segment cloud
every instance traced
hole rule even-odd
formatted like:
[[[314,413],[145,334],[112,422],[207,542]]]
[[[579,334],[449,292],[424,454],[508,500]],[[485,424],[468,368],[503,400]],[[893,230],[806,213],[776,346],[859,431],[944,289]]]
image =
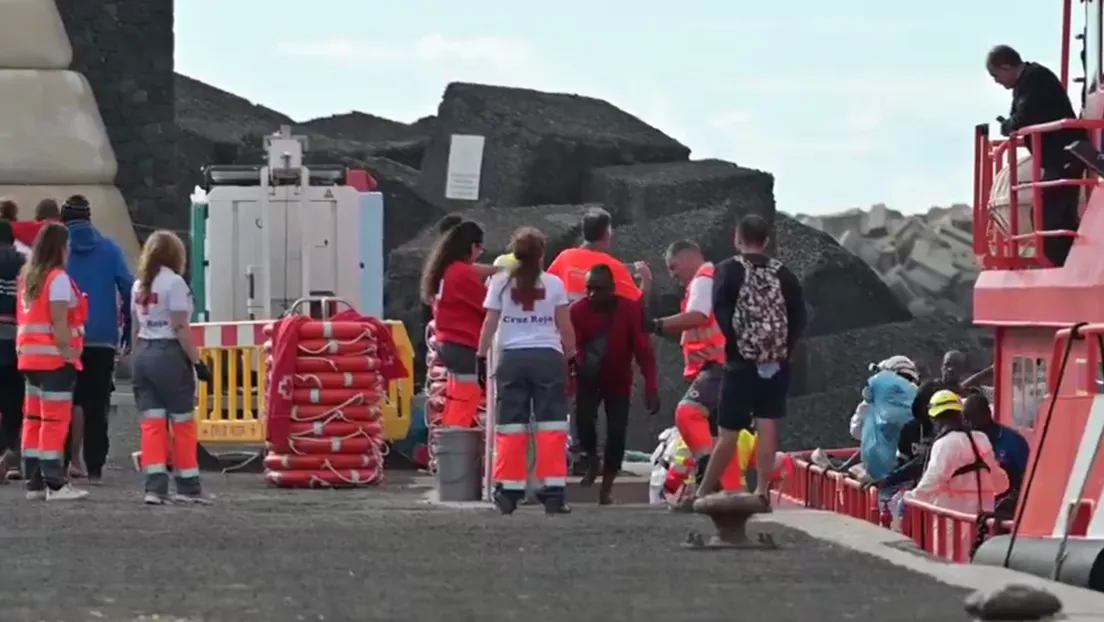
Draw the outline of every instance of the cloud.
[[[533,51],[530,43],[522,39],[492,36],[460,37],[448,37],[438,34],[431,34],[409,43],[370,41],[356,41],[348,39],[334,39],[282,42],[276,47],[280,53],[289,56],[307,57],[354,64],[370,62],[394,66],[409,64],[453,66],[459,65],[484,66],[503,71],[514,71],[533,62]]]

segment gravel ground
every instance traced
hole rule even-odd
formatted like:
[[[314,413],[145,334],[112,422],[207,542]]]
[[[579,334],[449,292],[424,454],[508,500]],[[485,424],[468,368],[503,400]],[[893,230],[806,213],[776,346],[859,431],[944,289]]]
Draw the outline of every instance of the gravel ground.
[[[765,524],[784,548],[773,552],[694,553],[679,548],[689,530],[706,528],[701,520],[634,505],[607,509],[577,506],[573,515],[550,518],[526,508],[509,518],[481,509],[460,510],[425,504],[420,493],[396,481],[377,490],[288,492],[265,489],[256,475],[209,475],[205,481],[218,502],[212,507],[147,508],[138,503],[138,481],[123,459],[135,443],[133,417],[121,411],[116,420],[114,465],[89,501],[64,504],[26,502],[17,486],[0,487],[0,553],[0,620],[61,622],[154,620],[219,622],[350,621],[524,620],[577,622],[659,620],[675,622],[768,619],[772,622],[856,619],[947,622],[966,619],[960,604],[966,593],[891,564],[776,525]]]

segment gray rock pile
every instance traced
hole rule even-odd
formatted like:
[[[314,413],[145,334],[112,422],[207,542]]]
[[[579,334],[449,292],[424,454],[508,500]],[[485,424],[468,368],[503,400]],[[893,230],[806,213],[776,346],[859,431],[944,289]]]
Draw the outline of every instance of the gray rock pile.
[[[583,211],[594,204],[609,210],[615,222],[613,253],[623,261],[646,260],[657,277],[649,306],[657,314],[677,313],[683,290],[667,276],[662,254],[668,244],[683,237],[696,241],[712,261],[731,256],[733,228],[739,217],[755,212],[775,225],[774,252],[794,270],[805,288],[811,318],[808,343],[798,355],[793,389],[795,422],[784,440],[792,448],[831,443],[838,429],[843,432],[867,363],[902,351],[924,361],[937,359],[947,346],[980,352],[985,349],[954,321],[944,316],[917,320],[873,266],[839,244],[826,226],[824,232],[775,211],[773,175],[721,160],[690,160],[690,150],[661,131],[603,101],[587,97],[473,84],[449,84],[436,114],[409,125],[357,112],[296,123],[285,115],[188,78],[176,76],[179,159],[189,177],[180,184],[189,190],[203,164],[257,162],[262,136],[287,123],[311,139],[308,161],[366,168],[377,180],[386,200],[385,241],[389,253],[385,307],[387,316],[404,322],[417,347],[423,343],[423,330],[418,288],[423,261],[434,240],[433,226],[443,214],[458,210],[486,227],[488,258],[503,252],[511,232],[521,225],[537,226],[548,238],[547,259],[580,242],[578,224]],[[630,447],[651,449],[655,433],[673,422],[673,408],[685,390],[679,344],[657,339],[664,415],[649,419],[642,407],[634,409]],[[470,202],[445,198],[451,137],[462,134],[477,134],[485,138],[478,197]]]
[[[917,317],[940,311],[968,319],[972,314],[972,295],[978,267],[972,244],[972,210],[969,205],[955,204],[948,208],[933,207],[924,215],[906,216],[878,203],[867,210],[854,209],[829,216],[797,216],[802,223],[830,234],[842,246],[862,259],[875,270],[890,287],[896,297]]]

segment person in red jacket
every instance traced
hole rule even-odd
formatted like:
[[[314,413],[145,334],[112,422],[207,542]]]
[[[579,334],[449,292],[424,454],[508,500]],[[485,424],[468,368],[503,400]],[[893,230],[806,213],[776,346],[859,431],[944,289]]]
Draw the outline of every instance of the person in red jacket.
[[[421,291],[423,301],[432,305],[436,330],[437,352],[448,372],[445,404],[441,425],[468,428],[476,426],[478,409],[482,394],[479,382],[476,351],[482,326],[486,312],[483,305],[487,290],[481,275],[473,265],[483,252],[484,231],[479,224],[466,220],[450,229],[438,239],[428,256],[422,276]]]
[[[647,409],[652,414],[658,413],[659,407],[656,358],[648,335],[644,330],[644,314],[639,301],[615,295],[615,278],[610,266],[596,263],[585,275],[586,296],[573,303],[570,308],[572,324],[575,330],[577,349],[576,376],[576,431],[580,445],[586,455],[587,469],[581,484],[589,487],[597,478],[599,467],[596,427],[599,407],[604,405],[607,428],[599,503],[605,506],[612,503],[611,492],[614,481],[621,467],[624,455],[633,381],[632,363],[635,358],[644,380]]]
[[[47,198],[41,200],[36,206],[33,221],[11,221],[16,248],[29,259],[30,251],[38,234],[46,224],[60,220],[60,208],[55,200]]]

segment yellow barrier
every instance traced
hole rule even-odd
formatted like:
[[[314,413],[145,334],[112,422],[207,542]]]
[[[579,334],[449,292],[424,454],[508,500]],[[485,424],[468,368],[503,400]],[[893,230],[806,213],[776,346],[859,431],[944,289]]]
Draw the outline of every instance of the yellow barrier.
[[[242,445],[263,444],[265,439],[265,399],[268,368],[260,327],[269,322],[239,322],[235,323],[196,323],[192,325],[201,357],[211,368],[213,379],[211,383],[197,383],[196,415],[200,442]],[[410,430],[414,389],[413,373],[414,357],[413,345],[403,322],[387,320],[401,358],[410,374],[407,378],[391,382],[382,409],[384,440],[392,441],[404,439]],[[245,343],[225,343],[219,336],[227,333],[254,335],[258,337],[237,340]]]

